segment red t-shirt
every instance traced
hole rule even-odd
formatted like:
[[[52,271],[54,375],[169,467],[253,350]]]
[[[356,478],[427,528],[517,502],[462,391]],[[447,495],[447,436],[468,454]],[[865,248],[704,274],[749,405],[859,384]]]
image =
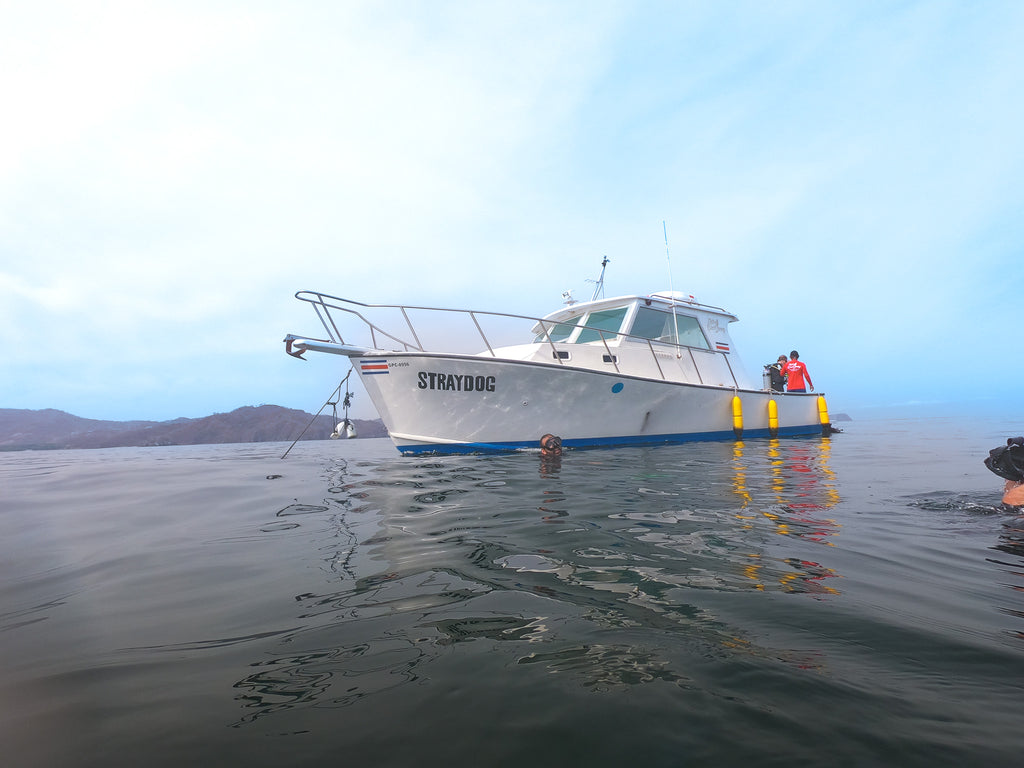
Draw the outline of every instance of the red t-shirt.
[[[810,381],[806,366],[798,360],[791,360],[784,365],[784,370],[787,376],[787,390],[792,390],[807,389],[803,378],[806,376],[809,383]]]

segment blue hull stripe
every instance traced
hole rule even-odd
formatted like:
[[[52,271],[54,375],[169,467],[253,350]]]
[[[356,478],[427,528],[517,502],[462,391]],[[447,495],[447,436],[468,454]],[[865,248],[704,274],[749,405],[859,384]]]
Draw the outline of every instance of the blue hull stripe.
[[[597,438],[563,439],[563,446],[577,448],[641,445],[670,444],[689,442],[736,440],[735,434],[730,430],[714,432],[656,435],[644,436],[624,436]],[[489,443],[427,444],[397,446],[403,455],[486,453],[505,452],[528,448],[539,448],[539,441]],[[785,437],[812,435],[821,435],[823,430],[820,424],[778,428],[777,437]],[[744,429],[742,439],[755,438],[770,438],[769,429],[763,429]]]

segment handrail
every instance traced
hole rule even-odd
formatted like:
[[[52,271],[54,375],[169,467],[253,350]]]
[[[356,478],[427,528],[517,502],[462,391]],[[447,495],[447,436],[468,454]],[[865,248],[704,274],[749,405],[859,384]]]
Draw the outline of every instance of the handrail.
[[[564,365],[563,358],[557,354],[558,350],[555,346],[554,342],[551,338],[547,325],[548,321],[541,319],[537,321],[552,351],[553,357],[560,365]]]
[[[549,325],[557,325],[562,322],[516,314],[488,311],[408,305],[371,304],[313,291],[300,291],[295,294],[296,299],[312,304],[319,319],[333,342],[344,344],[344,339],[330,310],[336,310],[353,315],[363,322],[370,332],[372,345],[379,349],[377,334],[400,345],[407,351],[426,352],[407,310],[443,313],[468,314],[492,358],[497,356],[478,319],[477,315],[529,321],[539,325],[542,334],[554,353],[558,351],[548,329]],[[396,309],[400,311],[415,341],[411,343],[392,334],[372,322],[359,311],[348,306],[342,306],[339,302],[367,309]],[[612,339],[619,337],[645,342],[648,347],[662,380],[668,380],[656,355],[651,339],[617,331],[611,332],[592,326],[578,325],[574,328],[596,331],[616,371],[620,372],[616,358],[608,344],[608,336]],[[699,382],[704,383],[693,353],[695,349],[706,353],[723,356],[735,386],[739,386],[727,354],[718,350],[696,348],[672,342],[658,342],[672,348],[687,351],[698,377]],[[562,359],[556,353],[553,358],[563,365]]]
[[[699,368],[694,357],[692,348],[687,348],[690,358],[698,377],[698,381],[703,385],[703,377],[701,376]],[[735,375],[734,378],[734,384],[735,382]]]
[[[647,344],[650,351],[653,359],[658,369],[660,375],[663,380],[666,380],[666,378],[660,364],[654,351],[652,341],[649,339],[647,339]],[[698,374],[699,377],[699,371]]]
[[[618,366],[617,360],[617,356],[613,354],[608,345],[608,342],[602,331],[598,331],[608,356],[614,367],[617,373],[621,372]],[[617,333],[613,334],[613,338],[618,335]],[[664,375],[662,372],[662,377],[664,381]]]
[[[479,322],[476,317],[476,313],[473,311],[469,311],[469,314],[478,331],[492,357],[496,357],[496,354],[487,339]]]

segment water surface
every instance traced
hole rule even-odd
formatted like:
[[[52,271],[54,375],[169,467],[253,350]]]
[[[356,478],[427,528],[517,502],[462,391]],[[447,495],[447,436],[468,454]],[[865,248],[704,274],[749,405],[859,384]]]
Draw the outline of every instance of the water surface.
[[[935,419],[853,423],[835,437],[572,451],[553,463],[535,453],[401,458],[387,439],[301,443],[282,461],[285,444],[0,453],[0,618],[2,738],[10,765],[521,765],[1017,765],[1024,743],[1019,712],[1024,666],[1024,520],[999,504],[1001,482],[980,461],[1009,434],[1004,424]]]

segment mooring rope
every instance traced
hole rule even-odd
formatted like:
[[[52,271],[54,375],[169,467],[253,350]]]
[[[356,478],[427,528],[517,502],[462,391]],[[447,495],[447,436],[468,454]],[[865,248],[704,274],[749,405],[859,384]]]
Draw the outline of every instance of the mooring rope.
[[[309,428],[321,414],[324,409],[328,405],[337,406],[337,397],[340,396],[342,387],[346,384],[354,368],[350,368],[348,374],[344,377],[328,399],[310,421],[295,440],[291,444],[281,457],[283,460],[301,439]],[[346,388],[345,400],[344,404],[346,408],[346,422],[347,420],[347,408],[350,402],[351,394]],[[334,413],[336,421],[336,407]]]

